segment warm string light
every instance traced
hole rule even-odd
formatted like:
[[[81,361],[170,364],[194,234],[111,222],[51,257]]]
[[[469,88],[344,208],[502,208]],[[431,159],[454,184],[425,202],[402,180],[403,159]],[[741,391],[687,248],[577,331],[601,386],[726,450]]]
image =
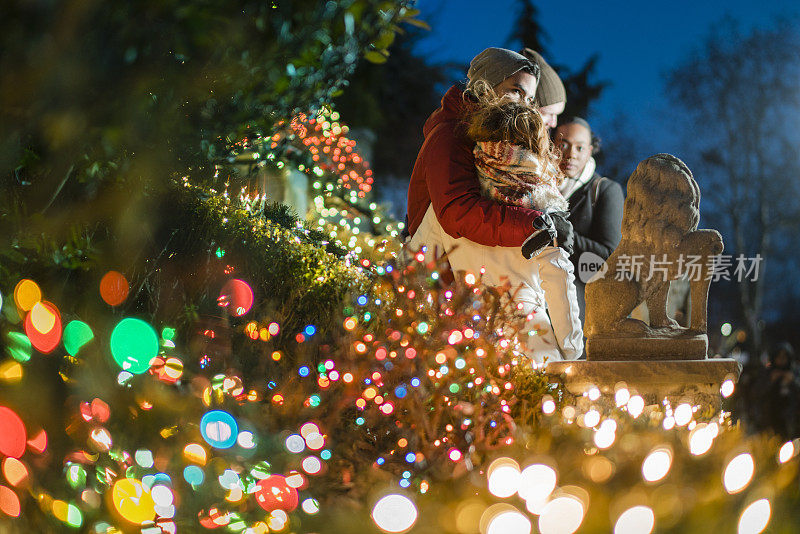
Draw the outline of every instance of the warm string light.
[[[313,116],[301,113],[290,120],[277,122],[275,131],[268,137],[256,136],[252,138],[246,137],[231,146],[233,157],[241,158],[250,154],[262,164],[270,162],[280,169],[286,167],[285,153],[293,151],[308,155],[309,163],[288,164],[311,178],[314,228],[328,236],[333,243],[359,254],[369,253],[378,245],[387,245],[391,240],[382,240],[376,235],[385,235],[395,239],[403,227],[403,223],[395,221],[385,215],[377,204],[370,200],[375,180],[369,164],[357,150],[356,141],[345,137],[350,128],[340,122],[339,114],[328,106]],[[258,197],[246,199],[245,204],[252,204]],[[262,203],[265,197],[261,195]]]
[[[438,272],[419,258],[402,274],[393,265],[362,259],[356,264],[376,274],[375,290],[356,296],[347,304],[341,324],[348,349],[310,363],[292,364],[295,355],[269,346],[281,331],[279,322],[252,313],[260,297],[227,261],[224,249],[215,246],[214,256],[227,281],[219,290],[218,306],[256,347],[264,347],[266,363],[291,367],[291,377],[250,386],[237,371],[213,372],[214,356],[203,354],[198,374],[186,365],[176,329],[127,316],[114,322],[108,341],[109,362],[117,367],[119,387],[144,393],[146,380],[176,391],[186,384],[202,384],[194,401],[202,413],[191,424],[195,434],[177,424],[159,429],[158,440],[179,452],[179,464],[166,465],[156,447],[125,450],[125,435],[112,433],[110,419],[122,411],[97,398],[79,404],[77,426],[68,429],[84,442],[65,459],[65,481],[76,492],[72,502],[48,499],[47,511],[67,525],[81,527],[87,512],[107,505],[115,518],[172,532],[180,498],[172,478],[182,478],[193,492],[219,486],[226,496],[197,517],[205,528],[281,530],[292,524],[294,514],[314,515],[324,511],[315,497],[314,478],[326,476],[337,450],[320,421],[309,419],[283,430],[281,457],[255,457],[262,437],[239,409],[251,403],[280,411],[293,407],[323,416],[331,397],[350,394],[353,427],[373,436],[380,432],[388,438],[372,450],[371,465],[395,476],[394,492],[375,503],[371,517],[385,532],[404,531],[417,523],[420,514],[413,496],[429,492],[432,466],[456,476],[472,470],[486,474],[484,500],[477,504],[477,519],[492,532],[530,531],[535,523],[541,532],[573,532],[580,527],[593,505],[590,493],[628,465],[650,489],[667,483],[693,461],[714,463],[733,431],[725,413],[706,414],[705,407],[686,399],[668,400],[652,407],[634,390],[620,383],[610,395],[593,386],[573,400],[555,387],[527,408],[516,392],[529,380],[544,376],[519,353],[519,341],[496,321],[507,317],[495,298],[469,278],[466,288],[437,290]],[[760,532],[770,523],[771,500],[749,493],[764,472],[797,460],[794,441],[769,451],[770,467],[754,450],[740,450],[726,459],[716,482],[720,494],[748,495],[738,520],[741,532]],[[34,477],[22,455],[43,453],[47,438],[27,427],[14,412],[0,406],[2,428],[18,428],[0,438],[3,477],[15,489]],[[43,299],[43,291],[31,280],[19,282],[14,301],[20,316],[45,335],[59,324],[60,310]],[[635,526],[649,532],[660,524],[654,503],[631,503],[611,516],[607,529],[626,533]],[[75,319],[59,331],[60,342],[70,357],[79,358],[86,347],[98,342],[91,325]],[[47,349],[19,331],[8,351],[20,374],[35,350]],[[0,486],[4,514],[19,515],[21,492]],[[561,458],[555,444],[531,462],[530,452],[542,441],[571,445],[574,458]],[[319,325],[310,324],[293,334],[298,347],[320,338]],[[257,521],[246,520],[237,510],[250,499],[267,513]],[[143,412],[164,407],[159,399],[139,397],[131,408]],[[200,334],[209,341],[217,339],[218,331],[211,327]],[[301,234],[276,229],[275,235],[297,240]],[[491,462],[483,460],[499,449],[505,455]],[[418,431],[422,420],[431,425],[427,436]]]

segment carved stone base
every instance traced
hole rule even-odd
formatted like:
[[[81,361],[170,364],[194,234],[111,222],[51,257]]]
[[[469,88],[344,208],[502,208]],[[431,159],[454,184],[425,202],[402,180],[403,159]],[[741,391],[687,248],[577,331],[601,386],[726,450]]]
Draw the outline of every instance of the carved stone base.
[[[657,335],[649,337],[638,337],[617,334],[613,335],[596,335],[588,338],[586,343],[587,361],[611,361],[628,360],[632,361],[673,360],[702,360],[706,358],[708,347],[708,340],[706,334],[671,336],[665,336]]]
[[[613,361],[561,361],[547,363],[546,371],[552,381],[562,383],[569,392],[577,396],[581,395],[592,385],[598,387],[602,393],[613,395],[617,384],[623,381],[629,390],[634,390],[645,399],[648,404],[660,403],[663,398],[677,398],[688,397],[718,407],[721,401],[719,387],[727,379],[737,380],[742,367],[735,359],[706,359],[689,361],[683,360]]]

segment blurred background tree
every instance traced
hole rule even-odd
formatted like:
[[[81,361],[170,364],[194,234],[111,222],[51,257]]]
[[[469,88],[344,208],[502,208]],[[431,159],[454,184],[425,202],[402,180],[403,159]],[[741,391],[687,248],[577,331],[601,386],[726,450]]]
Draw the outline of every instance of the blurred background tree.
[[[509,36],[507,45],[521,49],[527,47],[540,52],[561,77],[567,93],[567,101],[563,117],[577,116],[584,117],[590,117],[592,103],[598,99],[609,82],[596,80],[596,66],[600,55],[594,54],[589,57],[582,66],[576,69],[559,64],[556,58],[547,50],[548,32],[538,20],[539,13],[533,0],[517,0],[518,16]],[[556,30],[563,33],[562,27]]]
[[[796,230],[800,221],[800,181],[799,132],[796,126],[800,115],[800,94],[796,81],[800,76],[800,57],[796,53],[800,42],[796,28],[787,22],[776,23],[773,27],[744,32],[729,20],[714,29],[703,45],[677,65],[667,76],[666,90],[675,107],[674,122],[686,143],[687,160],[704,192],[703,213],[708,225],[722,231],[725,243],[725,254],[761,258],[757,279],[734,280],[724,286],[732,297],[747,335],[747,346],[754,355],[766,348],[762,333],[766,320],[774,319],[790,302],[797,303],[798,293],[795,284],[770,284],[768,280],[791,280],[800,268],[797,252],[800,243]]]

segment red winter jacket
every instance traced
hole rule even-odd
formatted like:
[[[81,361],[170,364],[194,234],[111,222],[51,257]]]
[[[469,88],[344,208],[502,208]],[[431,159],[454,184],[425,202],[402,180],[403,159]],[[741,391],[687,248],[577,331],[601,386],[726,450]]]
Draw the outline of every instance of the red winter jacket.
[[[519,247],[533,232],[533,221],[540,213],[536,211],[516,206],[503,205],[482,195],[475,167],[473,151],[475,143],[468,138],[459,126],[467,105],[462,98],[462,90],[453,85],[442,98],[442,106],[431,114],[423,128],[425,139],[414,166],[408,192],[408,210],[409,232],[413,236],[420,224],[429,205],[432,204],[438,220],[443,229],[454,238],[463,237],[480,244],[490,246]]]

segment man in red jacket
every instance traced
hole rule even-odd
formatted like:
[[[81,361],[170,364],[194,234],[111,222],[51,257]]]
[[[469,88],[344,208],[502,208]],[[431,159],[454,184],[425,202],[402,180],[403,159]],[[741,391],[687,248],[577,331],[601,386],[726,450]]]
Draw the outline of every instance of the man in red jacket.
[[[408,192],[408,232],[413,236],[431,204],[442,229],[454,238],[463,237],[480,244],[488,246],[520,247],[535,232],[533,224],[540,212],[516,206],[500,204],[482,195],[475,167],[473,149],[475,144],[461,127],[462,120],[469,112],[469,88],[480,79],[488,82],[498,94],[504,94],[533,103],[539,74],[538,66],[520,54],[502,48],[487,48],[471,61],[468,76],[469,81],[466,93],[457,86],[451,87],[443,97],[441,107],[432,113],[426,122],[423,131],[425,139],[414,166]],[[571,226],[564,218],[554,218],[558,242],[566,246],[572,239]]]

